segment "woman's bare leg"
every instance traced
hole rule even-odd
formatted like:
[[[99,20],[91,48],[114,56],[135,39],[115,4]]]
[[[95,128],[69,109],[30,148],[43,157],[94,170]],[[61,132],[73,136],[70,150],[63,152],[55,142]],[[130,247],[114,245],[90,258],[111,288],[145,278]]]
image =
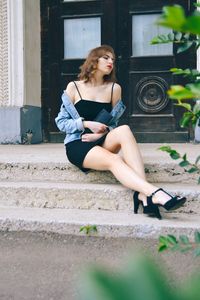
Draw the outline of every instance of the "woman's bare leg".
[[[145,180],[146,180],[145,172],[144,170],[144,166],[138,145],[128,125],[122,125],[111,131],[107,136],[103,145],[102,146],[106,149],[112,152],[116,153],[120,149],[122,150],[123,158],[127,165],[136,172],[139,176]],[[146,196],[140,192],[139,196],[140,200],[142,200],[145,204],[146,200]]]
[[[154,192],[157,188],[157,187],[149,183],[144,179],[139,176],[132,168],[127,165],[125,161],[117,154],[115,154],[99,146],[96,146],[90,150],[86,156],[83,163],[83,167],[98,170],[107,170],[111,171],[118,180],[125,186],[131,189],[136,190],[142,193],[147,196]]]

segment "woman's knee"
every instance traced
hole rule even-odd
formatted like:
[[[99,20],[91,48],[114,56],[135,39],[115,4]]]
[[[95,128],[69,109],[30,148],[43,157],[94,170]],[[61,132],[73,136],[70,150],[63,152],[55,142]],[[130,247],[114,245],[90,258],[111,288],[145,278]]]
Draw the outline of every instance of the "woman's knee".
[[[121,125],[117,127],[114,129],[114,131],[120,133],[118,132],[123,133],[131,133],[131,130],[129,126],[127,125]]]
[[[117,136],[121,139],[128,138],[126,137],[132,136],[134,138],[133,134],[129,126],[127,125],[122,125],[114,129]]]

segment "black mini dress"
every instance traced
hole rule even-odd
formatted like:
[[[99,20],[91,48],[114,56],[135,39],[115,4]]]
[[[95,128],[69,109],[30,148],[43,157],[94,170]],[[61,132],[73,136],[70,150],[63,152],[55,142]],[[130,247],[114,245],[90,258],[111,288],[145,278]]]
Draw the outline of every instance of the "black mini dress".
[[[102,145],[106,137],[106,134],[94,142],[84,142],[80,139],[70,142],[65,145],[66,149],[66,154],[70,162],[75,165],[81,170],[84,172],[88,172],[90,170],[83,167],[83,162],[87,154],[94,146],[98,145]],[[82,98],[78,89],[76,85],[77,89],[81,98],[75,105],[75,107],[77,110],[80,116],[84,118],[87,121],[93,121],[98,114],[102,109],[106,109],[109,113],[112,109],[112,107],[111,103],[100,102],[89,100],[82,99]],[[112,98],[113,87],[112,85],[111,98]]]

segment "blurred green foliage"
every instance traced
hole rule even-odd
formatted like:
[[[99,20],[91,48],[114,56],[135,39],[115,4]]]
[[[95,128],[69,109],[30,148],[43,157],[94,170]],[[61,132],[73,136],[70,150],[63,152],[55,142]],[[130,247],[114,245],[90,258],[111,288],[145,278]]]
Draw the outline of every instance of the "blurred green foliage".
[[[197,9],[190,15],[186,17],[183,7],[177,5],[172,6],[167,6],[163,7],[163,11],[161,17],[158,19],[157,24],[162,26],[167,27],[173,30],[173,32],[166,35],[159,35],[153,38],[151,42],[153,44],[173,43],[178,45],[177,50],[176,49],[177,54],[186,51],[192,47],[197,50],[200,46],[200,13]],[[186,110],[183,115],[180,121],[180,127],[189,127],[190,124],[194,127],[197,121],[200,117],[200,105],[194,106],[184,101],[192,100],[195,101],[200,98],[200,81],[199,77],[200,73],[196,70],[186,69],[185,70],[174,68],[170,71],[175,75],[179,75],[187,78],[189,82],[186,86],[178,85],[172,85],[168,92],[169,97],[173,100],[177,101],[176,106],[181,107]],[[199,7],[199,4],[195,4],[195,6]]]
[[[159,242],[158,251],[161,252],[165,250],[167,250],[183,252],[193,251],[194,256],[200,256],[200,232],[196,231],[194,235],[194,241],[190,241],[187,235],[181,235],[178,240],[174,235],[160,236],[159,238]]]
[[[173,282],[173,285],[169,283],[169,279],[163,269],[157,263],[146,257],[138,257],[128,263],[121,272],[114,273],[99,267],[94,267],[88,271],[88,273],[84,275],[84,289],[82,295],[81,300],[200,300],[200,274],[197,275],[190,280],[179,285],[178,282]]]

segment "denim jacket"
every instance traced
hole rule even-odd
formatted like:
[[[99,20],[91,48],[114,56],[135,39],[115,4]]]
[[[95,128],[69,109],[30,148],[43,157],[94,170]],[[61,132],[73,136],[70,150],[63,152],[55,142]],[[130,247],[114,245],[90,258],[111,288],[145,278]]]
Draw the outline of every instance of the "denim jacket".
[[[57,117],[55,119],[56,124],[60,131],[67,133],[64,141],[64,145],[75,140],[80,139],[81,139],[81,135],[84,131],[85,129],[83,125],[83,121],[81,117],[75,107],[70,98],[66,93],[65,90],[62,96],[62,104],[60,110]],[[111,120],[108,125],[109,129],[110,130],[111,130],[117,126],[119,119],[122,115],[126,108],[122,101],[123,100],[119,100],[110,113],[111,114],[113,118]]]

